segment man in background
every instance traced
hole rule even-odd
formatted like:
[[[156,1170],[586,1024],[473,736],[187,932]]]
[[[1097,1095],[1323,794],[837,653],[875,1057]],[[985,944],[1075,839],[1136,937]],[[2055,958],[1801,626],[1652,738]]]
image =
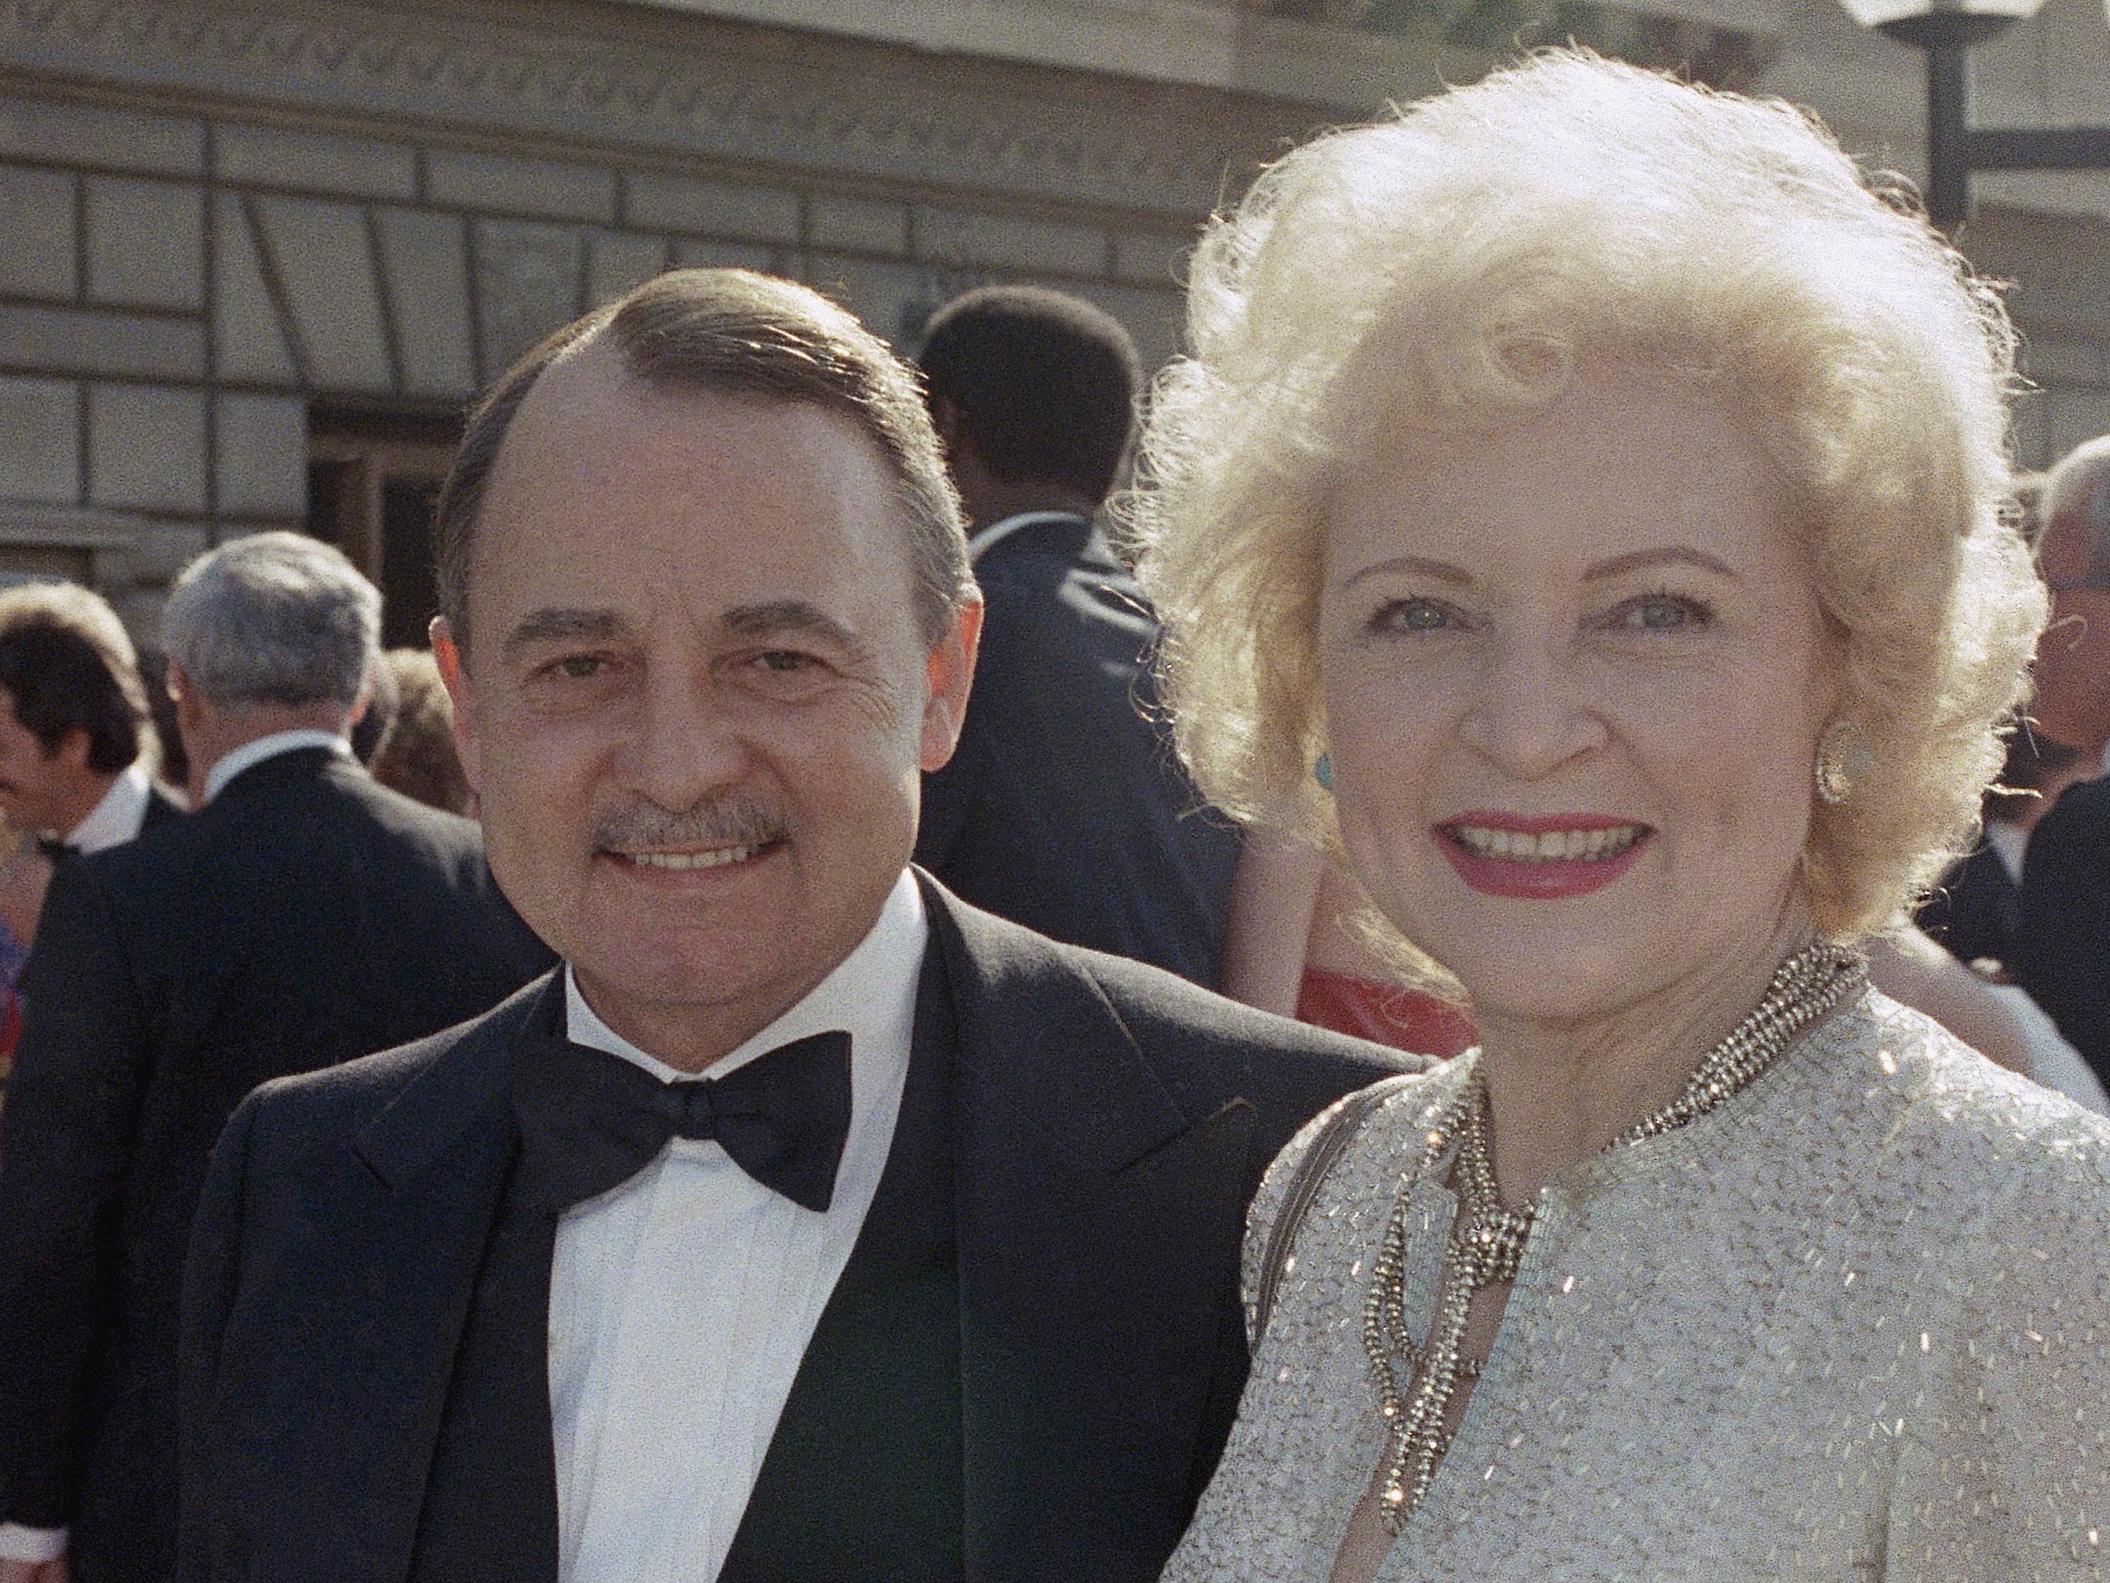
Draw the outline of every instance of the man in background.
[[[1238,839],[1227,821],[1204,811],[1159,725],[1146,657],[1157,633],[1141,592],[1093,522],[1120,472],[1132,435],[1141,372],[1132,342],[1118,322],[1089,303],[1052,290],[1004,285],[971,292],[938,310],[920,355],[930,409],[970,523],[970,554],[987,606],[973,706],[952,763],[927,779],[916,859],[965,899],[1054,938],[1144,960],[1214,988]]]
[[[493,1005],[550,961],[491,886],[476,826],[380,789],[353,760],[346,740],[376,655],[380,596],[338,551],[297,533],[268,533],[229,542],[186,568],[166,604],[163,639],[201,808],[138,841],[61,864],[21,984],[26,1020],[0,1128],[0,1558],[3,1583],[71,1577],[78,1583],[165,1583],[174,1564],[177,1310],[189,1230],[213,1143],[239,1100],[264,1080],[341,1061],[451,1025]]]
[[[2053,622],[2038,646],[2036,728],[2079,751],[2091,777],[2069,788],[2031,831],[2025,856],[2011,972],[2105,1081],[2110,1083],[2110,785],[2096,770],[2110,750],[2110,435],[2079,446],[2051,471],[2041,507],[2047,525],[2039,559],[2053,594]]]
[[[33,584],[0,592],[0,806],[15,829],[39,836],[49,856],[98,851],[135,839],[146,829],[181,816],[181,808],[152,782],[153,732],[135,650],[119,618],[100,596],[75,584]]]

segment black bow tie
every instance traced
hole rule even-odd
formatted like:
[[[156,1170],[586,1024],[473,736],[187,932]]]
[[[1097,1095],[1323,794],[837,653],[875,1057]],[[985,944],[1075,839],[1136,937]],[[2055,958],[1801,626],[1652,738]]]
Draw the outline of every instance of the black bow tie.
[[[36,839],[36,848],[40,855],[56,864],[79,853],[79,847],[58,837],[39,835]]]
[[[514,1091],[526,1165],[537,1197],[559,1211],[616,1188],[649,1164],[673,1137],[716,1140],[732,1160],[757,1181],[810,1210],[827,1210],[851,1116],[850,1034],[831,1030],[768,1051],[721,1078],[663,1082],[628,1059],[549,1036],[526,1037],[517,1050]]]

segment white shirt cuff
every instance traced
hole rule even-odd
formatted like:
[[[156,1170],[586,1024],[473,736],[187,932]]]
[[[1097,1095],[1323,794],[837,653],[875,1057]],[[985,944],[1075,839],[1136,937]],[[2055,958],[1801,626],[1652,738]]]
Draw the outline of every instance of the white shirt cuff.
[[[0,1559],[30,1562],[47,1562],[62,1556],[67,1550],[70,1530],[66,1528],[35,1528],[13,1523],[0,1523]]]

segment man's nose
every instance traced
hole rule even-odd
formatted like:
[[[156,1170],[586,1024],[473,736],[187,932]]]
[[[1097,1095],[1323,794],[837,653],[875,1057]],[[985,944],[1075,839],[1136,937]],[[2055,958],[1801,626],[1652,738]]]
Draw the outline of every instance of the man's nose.
[[[737,716],[712,678],[662,673],[648,682],[629,754],[629,777],[636,791],[660,807],[672,810],[686,809],[739,781],[749,765],[749,750]]]
[[[1603,744],[1609,734],[1575,658],[1563,644],[1537,639],[1521,639],[1499,646],[1478,675],[1460,727],[1463,740],[1508,775],[1525,781],[1541,779]]]

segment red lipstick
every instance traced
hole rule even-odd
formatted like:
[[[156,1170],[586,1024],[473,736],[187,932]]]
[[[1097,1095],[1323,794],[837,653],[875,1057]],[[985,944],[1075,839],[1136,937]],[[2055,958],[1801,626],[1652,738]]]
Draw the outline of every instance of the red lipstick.
[[[1583,896],[1610,885],[1628,871],[1655,832],[1639,821],[1595,814],[1526,815],[1472,810],[1433,827],[1437,845],[1463,881],[1475,891],[1504,898],[1553,900]],[[1546,859],[1501,856],[1473,849],[1457,833],[1461,827],[1533,837],[1553,833],[1630,829],[1640,832],[1629,846],[1608,856]]]

